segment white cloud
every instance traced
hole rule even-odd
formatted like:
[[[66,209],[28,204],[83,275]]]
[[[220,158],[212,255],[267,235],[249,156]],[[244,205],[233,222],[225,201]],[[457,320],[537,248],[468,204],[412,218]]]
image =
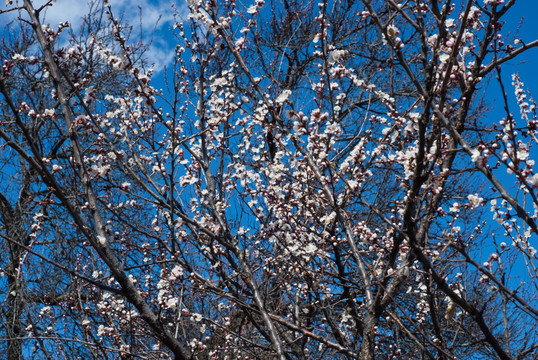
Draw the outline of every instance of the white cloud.
[[[170,31],[174,23],[174,9],[169,1],[157,0],[159,1],[145,0],[110,0],[113,12],[116,17],[121,17],[134,27],[135,36],[140,36],[140,32],[145,43],[152,43],[145,55],[150,64],[155,64],[154,69],[158,72],[162,70],[164,65],[170,65],[175,53],[174,49],[176,44]],[[188,11],[185,1],[177,1],[176,9],[178,18],[185,18]]]
[[[138,40],[141,36],[144,43],[152,43],[146,54],[149,63],[155,63],[155,71],[159,71],[173,59],[175,45],[170,30],[174,23],[174,8],[172,8],[170,0],[109,0],[114,16],[126,22],[133,27],[132,40]],[[76,32],[82,24],[83,18],[90,10],[91,0],[56,0],[51,6],[44,9],[42,23],[51,25],[54,29],[61,22],[68,21]],[[185,18],[189,10],[183,0],[175,1],[178,18]],[[0,26],[14,19],[22,14],[15,12],[9,12],[0,16]],[[35,9],[42,6],[48,1],[44,0],[33,0]],[[102,3],[98,1],[93,4],[93,10],[99,9]],[[15,6],[21,6],[23,0],[19,0]]]
[[[144,28],[153,28],[160,17],[160,24],[169,23],[173,20],[173,15],[170,1],[160,0],[108,0],[116,17],[123,15],[128,22],[133,25],[138,25],[140,20],[140,10],[142,10],[142,19]],[[90,3],[94,3],[94,9],[100,8],[102,1],[82,0],[55,0],[52,5],[43,10],[44,18],[43,22],[54,26],[62,22],[68,21],[75,26],[80,25],[83,17],[90,9]],[[45,0],[34,0],[33,3],[34,8],[38,9],[49,1]],[[6,7],[18,6],[22,5],[22,1],[18,0],[14,5]],[[16,12],[8,13],[13,18],[19,15]],[[178,8],[187,8],[183,5]]]
[[[53,27],[57,26],[61,22],[69,21],[70,24],[76,28],[81,24],[83,16],[87,14],[89,10],[89,4],[85,1],[57,0],[52,6],[45,9],[44,12],[44,18],[43,23],[49,24]],[[35,1],[33,6],[37,8],[47,1]]]
[[[156,1],[146,0],[110,0],[113,12],[116,17],[123,16],[128,23],[134,26],[138,26],[142,23],[143,30],[152,31],[157,24],[159,28],[170,26],[173,22],[173,11],[170,2],[161,0]]]
[[[52,6],[47,7],[42,10],[42,22],[45,24],[50,24],[51,26],[55,26],[62,22],[68,21],[72,24],[77,25],[81,24],[82,18],[89,10],[89,6],[87,1],[60,0],[56,0]],[[3,25],[15,19],[19,16],[23,18],[28,18],[27,14],[23,11],[13,11],[0,15],[0,23]],[[48,2],[44,0],[35,0],[31,2],[36,10],[40,8]],[[2,5],[2,10],[12,8],[16,6],[22,6],[22,0],[17,0],[11,5]]]

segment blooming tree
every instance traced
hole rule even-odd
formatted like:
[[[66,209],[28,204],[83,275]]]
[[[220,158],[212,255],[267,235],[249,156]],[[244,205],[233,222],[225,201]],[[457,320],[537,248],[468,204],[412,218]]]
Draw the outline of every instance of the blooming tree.
[[[89,357],[204,359],[325,358],[376,359],[533,358],[538,351],[536,293],[537,174],[533,160],[537,126],[535,104],[516,73],[506,85],[500,71],[504,64],[538,43],[509,37],[503,31],[504,19],[516,0],[416,1],[320,1],[242,2],[190,1],[188,18],[174,24],[177,46],[164,91],[152,86],[153,70],[142,65],[124,27],[105,3],[112,42],[89,33],[82,46],[62,41],[68,24],[43,25],[41,9],[26,0],[12,6],[24,13],[39,47],[34,57],[21,52],[3,54],[1,144],[9,157],[3,177],[13,176],[24,191],[0,197],[4,242],[16,260],[1,265],[7,279],[6,304],[22,304],[14,310],[9,305],[4,322],[16,317],[18,328],[4,326],[7,342],[18,344],[11,357],[31,351],[34,358]],[[496,75],[503,95],[504,117],[493,117],[482,97],[482,83]],[[33,283],[42,268],[54,272],[59,280],[39,295]],[[16,84],[26,73],[39,80],[41,92],[16,93]],[[26,175],[14,176],[9,171],[23,167]],[[16,221],[10,220],[14,209],[22,209]]]

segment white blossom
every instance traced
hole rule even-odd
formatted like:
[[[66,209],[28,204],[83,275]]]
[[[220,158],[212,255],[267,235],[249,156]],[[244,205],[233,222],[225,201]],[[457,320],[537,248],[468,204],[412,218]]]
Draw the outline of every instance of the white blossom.
[[[469,194],[468,196],[468,200],[469,200],[472,207],[473,208],[475,208],[481,205],[484,199],[473,194]]]

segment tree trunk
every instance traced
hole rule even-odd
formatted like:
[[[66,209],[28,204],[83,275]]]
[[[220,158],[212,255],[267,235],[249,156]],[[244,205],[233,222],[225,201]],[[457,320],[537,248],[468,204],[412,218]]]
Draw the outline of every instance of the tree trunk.
[[[18,360],[22,359],[22,344],[23,328],[22,321],[23,303],[21,297],[21,290],[19,284],[18,277],[20,266],[20,258],[23,250],[12,242],[8,242],[9,254],[9,259],[6,268],[8,283],[7,308],[5,323],[5,327],[7,346],[7,360]],[[22,213],[17,209],[13,209],[5,197],[0,194],[0,215],[6,230],[6,236],[14,241],[22,243],[24,236],[24,232],[22,228]]]

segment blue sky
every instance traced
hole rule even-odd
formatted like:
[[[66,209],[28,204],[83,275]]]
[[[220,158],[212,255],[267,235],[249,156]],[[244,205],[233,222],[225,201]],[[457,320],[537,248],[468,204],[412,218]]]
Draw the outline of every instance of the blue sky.
[[[534,98],[538,101],[538,48],[533,48],[502,66],[502,76],[509,103],[510,109],[516,120],[519,119],[519,108],[516,102],[511,78],[513,73],[519,73],[521,79],[524,83],[524,89],[529,91]],[[518,0],[504,19],[503,34],[507,35],[507,39],[512,39],[517,30],[518,38],[525,43],[538,39],[538,0]],[[491,124],[500,120],[506,116],[503,106],[500,87],[493,77],[486,89],[486,95],[485,99],[493,109],[482,121],[486,124]],[[513,284],[528,280],[524,260],[520,256],[515,262],[511,270]],[[503,184],[511,194],[516,194],[515,176],[507,174],[505,170],[500,170],[495,173],[503,183]],[[499,231],[496,232],[496,239],[498,243],[504,241],[511,247],[512,240],[503,236],[504,230],[494,224]],[[530,158],[538,162],[538,152],[535,147],[530,153]],[[537,238],[535,234],[530,240],[530,246],[538,248]],[[484,260],[493,249],[482,249]],[[488,203],[485,208],[490,208]]]
[[[529,42],[538,38],[538,1],[532,0],[518,0],[506,17],[507,23],[507,27],[505,31],[508,30],[514,35],[518,25],[522,25],[519,29],[519,37],[525,42]],[[535,48],[510,63],[510,65],[505,71],[509,68],[519,72],[523,79],[530,84],[532,82],[535,88],[538,84],[538,73],[536,69],[538,66],[538,48]]]
[[[506,16],[506,24],[503,28],[503,33],[514,35],[519,26],[518,37],[527,43],[538,38],[538,1],[534,0],[518,0],[514,6]],[[534,48],[513,60],[503,66],[502,74],[508,93],[510,99],[514,100],[513,89],[511,85],[511,74],[519,72],[520,76],[526,87],[533,93],[535,98],[538,98],[538,48]],[[489,86],[489,90],[488,98],[497,99],[501,95],[498,86]],[[514,107],[510,111],[515,112],[519,110]]]
[[[141,18],[142,32],[146,41],[154,40],[147,55],[150,61],[155,63],[155,70],[158,74],[166,64],[170,64],[174,51],[173,37],[169,31],[174,22],[172,4],[174,4],[179,14],[179,18],[186,18],[188,11],[186,0],[109,0],[116,17],[123,15],[127,22],[139,28]],[[538,37],[538,0],[518,0],[506,17],[507,23],[503,29],[503,33],[514,35],[519,25],[519,36],[523,41],[528,42]],[[503,76],[508,86],[511,82],[510,78],[512,73],[519,71],[522,79],[527,87],[538,94],[538,73],[535,69],[538,65],[538,47],[512,61],[503,68]],[[88,0],[56,0],[55,4],[46,11],[46,22],[52,25],[68,20],[74,28],[80,26],[82,17],[88,10]],[[16,13],[0,15],[0,24],[5,23],[7,18],[14,18]],[[487,90],[492,90],[488,97],[495,98],[499,95],[498,89],[490,86]],[[47,0],[34,0],[35,7],[44,4]],[[5,4],[0,4],[1,10],[6,8]],[[155,37],[152,37],[155,29]]]
[[[170,4],[174,3],[179,19],[185,19],[189,11],[185,0],[109,0],[116,17],[122,16],[127,22],[135,27],[135,35],[141,32],[145,41],[154,40],[147,54],[150,63],[155,63],[153,85],[158,88],[164,88],[163,69],[165,65],[170,65],[174,55],[175,39],[171,32],[174,22],[174,10]],[[513,73],[519,72],[521,78],[527,88],[538,98],[538,48],[534,48],[513,60],[503,65],[502,75],[510,103],[510,110],[517,118],[519,111],[515,102],[514,90],[511,84],[511,77]],[[527,43],[538,38],[538,0],[517,0],[515,5],[505,18],[506,23],[502,31],[507,37],[506,42],[510,41],[517,32],[520,39]],[[82,0],[56,0],[55,4],[47,10],[45,22],[55,26],[60,22],[68,20],[76,30],[81,24],[82,16],[88,12],[88,1]],[[494,109],[482,119],[484,123],[491,124],[506,116],[503,110],[500,88],[493,77],[487,86],[485,100]],[[14,19],[18,14],[14,12],[0,16],[0,25],[10,19]],[[506,175],[499,174],[511,187],[514,181]],[[34,0],[35,7],[41,6],[45,0]],[[0,9],[5,9],[5,5],[0,2]],[[536,156],[538,151],[530,154]],[[250,2],[246,0],[245,7]]]
[[[157,87],[162,87],[162,66],[169,64],[174,53],[174,38],[169,31],[174,22],[173,13],[169,0],[109,0],[116,16],[123,14],[128,23],[138,26],[142,17],[142,33],[147,42],[151,39],[155,28],[156,34],[148,53],[149,61],[155,63],[156,78],[153,84]],[[511,83],[511,74],[518,72],[526,87],[538,98],[538,48],[534,48],[503,66],[503,76],[508,96],[511,101],[511,110],[517,117],[518,109],[515,105],[514,92]],[[538,38],[538,0],[519,0],[506,18],[507,23],[504,28],[504,33],[515,34],[522,19],[518,37],[526,43]],[[54,6],[47,11],[46,22],[55,25],[62,21],[70,21],[76,29],[81,23],[81,19],[88,9],[87,2],[83,0],[57,0]],[[500,89],[493,79],[487,88],[486,101],[497,108],[485,117],[484,122],[489,123],[497,122],[504,116],[500,99]],[[188,10],[184,1],[180,0],[175,2],[180,17],[186,17]],[[13,14],[0,16],[0,24],[5,23],[7,16],[17,16]],[[45,0],[35,1],[36,7],[45,2]],[[5,9],[5,5],[0,2],[0,9]]]

